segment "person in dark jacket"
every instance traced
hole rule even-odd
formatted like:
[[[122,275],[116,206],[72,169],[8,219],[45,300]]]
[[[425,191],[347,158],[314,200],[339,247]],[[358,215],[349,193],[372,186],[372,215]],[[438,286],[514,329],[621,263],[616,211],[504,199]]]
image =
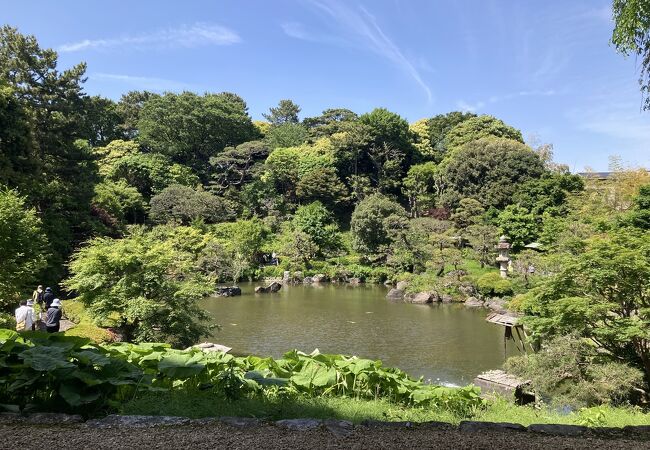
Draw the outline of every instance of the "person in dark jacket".
[[[60,328],[60,321],[62,317],[61,303],[59,299],[55,298],[51,303],[51,304],[47,311],[46,322],[45,324],[47,332],[50,333],[58,332]]]
[[[43,295],[43,301],[45,305],[45,311],[47,311],[50,307],[54,299],[56,298],[51,288],[47,287]]]

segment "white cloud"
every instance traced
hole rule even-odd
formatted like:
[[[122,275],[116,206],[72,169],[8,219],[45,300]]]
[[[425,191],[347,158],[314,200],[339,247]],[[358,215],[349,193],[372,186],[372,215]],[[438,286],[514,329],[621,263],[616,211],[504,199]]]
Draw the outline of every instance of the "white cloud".
[[[176,91],[189,90],[193,89],[193,86],[189,84],[172,80],[152,77],[137,76],[122,74],[99,73],[89,74],[89,80],[96,80],[111,81],[129,85],[137,89],[153,91]]]
[[[331,19],[335,25],[342,29],[347,38],[338,38],[315,33],[310,29],[309,33],[301,23],[286,23],[281,26],[286,34],[293,38],[309,41],[344,45],[357,44],[363,48],[371,51],[390,61],[410,76],[425,93],[430,103],[433,97],[431,90],[421,77],[418,67],[427,67],[428,70],[432,70],[423,60],[419,60],[415,63],[405,56],[401,49],[387,36],[377,22],[374,16],[364,8],[353,9],[346,4],[338,1],[311,0],[311,4]]]
[[[485,103],[481,101],[471,104],[463,100],[459,100],[456,104],[457,108],[461,111],[466,112],[475,112],[481,109],[485,106]]]
[[[539,97],[544,97],[556,95],[558,93],[553,89],[547,89],[545,90],[524,90],[498,95],[492,95],[486,100],[481,100],[471,103],[461,99],[462,100],[457,101],[456,105],[461,111],[476,112],[487,105],[517,98],[534,96]]]
[[[189,26],[185,25],[180,27],[166,29],[135,35],[127,35],[116,38],[100,39],[87,39],[77,42],[64,44],[57,49],[60,53],[66,53],[87,50],[119,48],[126,46],[137,49],[166,48],[189,48],[208,45],[229,45],[241,42],[239,35],[233,31],[221,25],[197,23]]]

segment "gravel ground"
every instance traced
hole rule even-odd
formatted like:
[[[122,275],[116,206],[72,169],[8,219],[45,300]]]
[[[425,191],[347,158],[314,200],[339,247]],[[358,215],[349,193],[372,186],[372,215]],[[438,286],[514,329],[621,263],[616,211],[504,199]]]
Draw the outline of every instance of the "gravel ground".
[[[50,448],[57,450],[72,449],[181,449],[188,450],[208,448],[247,449],[257,448],[270,449],[316,448],[337,449],[394,449],[419,449],[423,448],[440,449],[458,448],[469,449],[593,449],[650,449],[650,441],[615,439],[602,439],[595,437],[568,437],[548,436],[532,433],[508,431],[461,432],[451,427],[376,429],[358,427],[348,436],[336,436],[324,429],[305,431],[292,431],[275,426],[265,425],[243,428],[238,428],[220,423],[212,423],[207,425],[172,426],[149,428],[92,428],[82,425],[41,426],[20,424],[12,425],[0,425],[0,449],[13,449]]]

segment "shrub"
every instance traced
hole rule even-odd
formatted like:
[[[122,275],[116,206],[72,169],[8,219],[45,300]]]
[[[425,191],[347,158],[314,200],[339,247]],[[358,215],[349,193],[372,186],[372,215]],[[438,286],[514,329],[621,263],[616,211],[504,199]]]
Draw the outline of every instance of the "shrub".
[[[202,219],[207,223],[215,223],[225,221],[231,217],[231,214],[221,200],[212,194],[204,191],[197,191],[189,187],[176,184],[168,187],[151,199],[150,218],[156,223],[169,223],[188,224],[197,219]]]
[[[82,322],[65,332],[65,336],[73,336],[90,339],[93,342],[99,344],[113,342],[115,339],[114,335],[109,330],[100,327],[89,322]]]
[[[0,328],[10,329],[15,330],[16,326],[16,323],[14,315],[9,313],[4,313],[0,312]]]
[[[540,352],[508,359],[505,365],[507,370],[523,378],[531,380],[534,389],[543,400],[554,405],[578,407],[593,406],[607,403],[620,404],[625,403],[630,397],[635,387],[642,386],[643,375],[640,370],[610,359],[605,355],[597,353],[593,347],[584,340],[574,335],[560,336],[547,342]]]
[[[493,273],[486,273],[479,278],[477,282],[477,286],[480,293],[485,296],[503,296],[512,294],[513,290],[512,284],[509,280],[501,278],[500,274],[492,272]]]

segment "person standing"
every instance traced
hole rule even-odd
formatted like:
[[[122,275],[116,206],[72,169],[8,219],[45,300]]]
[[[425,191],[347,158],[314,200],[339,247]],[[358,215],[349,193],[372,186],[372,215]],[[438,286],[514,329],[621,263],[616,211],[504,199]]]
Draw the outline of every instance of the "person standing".
[[[44,292],[43,297],[43,301],[45,305],[44,310],[47,311],[50,307],[52,303],[55,298],[55,296],[51,288],[47,287]]]
[[[19,332],[33,330],[35,322],[34,315],[34,311],[32,307],[27,306],[28,302],[26,301],[21,301],[19,308],[15,309],[16,331]]]
[[[61,303],[59,299],[55,298],[51,303],[51,304],[47,311],[46,320],[46,324],[45,322],[47,332],[50,333],[58,332],[60,328],[60,321],[62,317]]]
[[[39,319],[43,321],[44,312],[46,311],[44,301],[44,291],[42,285],[38,285],[37,289],[33,292],[32,299],[34,305],[39,305]]]
[[[26,330],[28,330],[35,331],[36,327],[36,316],[37,318],[33,305],[34,307],[34,302],[31,300],[27,300],[26,305],[29,310],[26,323]]]

